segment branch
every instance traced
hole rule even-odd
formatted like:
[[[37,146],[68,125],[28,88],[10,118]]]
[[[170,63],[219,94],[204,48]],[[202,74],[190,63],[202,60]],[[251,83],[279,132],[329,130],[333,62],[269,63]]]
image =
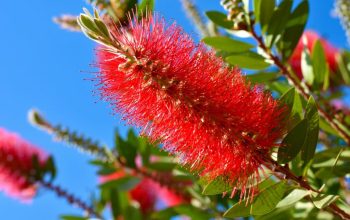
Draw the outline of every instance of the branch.
[[[286,179],[292,180],[298,184],[301,187],[305,189],[309,190],[313,192],[319,193],[319,191],[310,186],[308,182],[292,173],[288,167],[286,167],[282,166],[275,161],[271,158],[265,158],[267,163],[267,167],[274,172],[278,172],[284,174]],[[350,220],[350,214],[347,213],[341,209],[334,203],[332,203],[325,209],[328,211],[344,220]],[[275,175],[276,177],[281,179],[280,175]],[[312,201],[310,197],[309,199],[311,201]]]
[[[78,135],[78,133],[70,131],[68,128],[63,128],[59,125],[53,125],[44,118],[39,112],[35,110],[31,110],[29,113],[29,120],[34,126],[38,127],[43,130],[52,135],[59,141],[64,141],[85,153],[90,154],[102,159],[107,160],[111,157],[109,155],[107,152],[107,148],[99,145],[98,141],[93,141],[89,138],[86,138],[82,135]]]
[[[69,204],[74,205],[75,205],[81,209],[88,213],[89,216],[92,215],[100,219],[102,219],[99,213],[96,212],[93,207],[87,204],[83,201],[77,197],[58,186],[53,185],[51,182],[47,182],[43,180],[37,182],[42,186],[42,187],[54,192],[57,196],[65,199]]]
[[[308,91],[301,85],[299,80],[294,77],[293,75],[277,56],[274,55],[267,47],[264,42],[262,37],[257,34],[254,28],[254,24],[251,24],[250,32],[255,40],[257,41],[259,46],[269,57],[274,63],[281,71],[282,74],[288,79],[289,83],[295,87],[296,89],[302,96],[305,100],[308,100],[311,95],[309,91]],[[329,125],[334,129],[335,129],[348,145],[350,145],[350,137],[344,129],[339,125],[340,123],[337,119],[328,114],[325,110],[321,108],[321,106],[317,104],[317,106],[320,116],[324,118]],[[330,109],[329,105],[327,103],[326,108],[326,109]]]

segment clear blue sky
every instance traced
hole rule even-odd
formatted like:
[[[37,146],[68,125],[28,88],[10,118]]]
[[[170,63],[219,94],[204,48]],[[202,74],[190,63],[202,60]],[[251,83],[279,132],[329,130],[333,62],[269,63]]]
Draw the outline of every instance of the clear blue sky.
[[[93,71],[89,66],[93,61],[93,51],[94,43],[78,33],[73,33],[62,30],[52,22],[52,17],[65,13],[80,14],[82,7],[87,7],[84,1],[58,0],[33,0],[29,1],[2,1],[0,17],[0,41],[2,45],[0,56],[0,126],[19,133],[25,138],[38,145],[55,156],[58,169],[58,175],[56,182],[86,200],[97,184],[93,169],[87,165],[89,157],[81,154],[61,143],[53,142],[50,136],[32,127],[27,122],[27,111],[33,107],[40,109],[52,122],[67,125],[107,144],[111,144],[113,131],[115,127],[125,133],[125,126],[117,115],[113,115],[108,105],[92,94],[94,88],[92,82],[83,79],[91,77],[87,72]],[[22,204],[0,193],[0,211],[1,219],[7,219],[16,220],[25,219],[46,220],[57,219],[60,214],[79,214],[80,210],[67,205],[64,200],[58,199],[50,192],[42,191],[32,204]],[[346,39],[337,19],[331,17],[331,10],[333,6],[333,0],[311,0],[311,18],[307,26],[317,31],[337,46],[346,47]],[[156,10],[169,19],[174,19],[190,33],[195,31],[186,19],[178,1],[156,0]],[[215,9],[221,10],[219,1],[197,0],[202,10]]]

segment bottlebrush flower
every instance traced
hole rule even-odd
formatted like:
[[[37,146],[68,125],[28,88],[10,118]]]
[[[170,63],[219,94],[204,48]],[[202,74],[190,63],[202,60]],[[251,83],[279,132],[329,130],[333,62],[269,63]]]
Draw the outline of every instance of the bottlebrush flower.
[[[17,135],[9,132],[4,129],[0,128],[0,190],[10,196],[18,199],[22,201],[26,202],[30,200],[35,196],[36,192],[36,185],[30,181],[29,181],[28,177],[32,175],[35,170],[33,163],[33,157],[36,156],[41,164],[44,164],[47,158],[46,154],[36,147],[26,141],[22,139]]]
[[[97,65],[100,69],[98,76],[101,95],[114,106],[115,110],[123,114],[125,119],[131,124],[143,128],[143,133],[147,135],[153,140],[161,140],[165,149],[174,154],[178,155],[182,164],[189,167],[193,171],[209,179],[220,177],[225,179],[235,187],[241,188],[241,198],[245,195],[248,183],[255,180],[258,176],[258,171],[271,148],[276,146],[275,142],[283,135],[284,108],[267,93],[257,86],[253,87],[242,75],[239,69],[230,69],[221,58],[216,57],[214,52],[207,50],[203,44],[197,44],[175,24],[167,26],[164,20],[158,17],[149,16],[141,21],[131,20],[128,28],[110,28],[115,47],[99,47],[97,54]]]
[[[303,34],[298,43],[294,51],[289,60],[289,62],[295,72],[300,79],[304,78],[303,77],[302,75],[301,64],[301,57],[303,49],[305,44],[304,41],[306,42],[306,47],[310,50],[311,54],[312,52],[313,47],[317,40],[320,40],[325,52],[326,59],[328,64],[331,71],[331,72],[335,72],[337,69],[337,65],[336,56],[339,52],[340,51],[327,41],[319,36],[316,32],[310,30],[306,30]]]
[[[148,213],[157,209],[156,205],[159,203],[164,203],[167,207],[172,206],[179,205],[177,204],[185,203],[185,200],[179,195],[178,195],[170,189],[166,187],[161,185],[150,178],[145,177],[129,193],[131,199],[138,202],[140,206],[141,211],[144,213]],[[105,176],[100,176],[100,182],[103,183],[125,177],[126,173],[123,171],[119,171],[112,174]]]

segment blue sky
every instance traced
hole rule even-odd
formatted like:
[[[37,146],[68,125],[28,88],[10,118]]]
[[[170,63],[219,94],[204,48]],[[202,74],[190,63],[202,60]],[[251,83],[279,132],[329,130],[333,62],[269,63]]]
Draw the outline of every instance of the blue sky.
[[[57,183],[82,198],[87,199],[97,184],[94,170],[87,164],[89,156],[81,154],[61,143],[53,142],[50,136],[32,127],[27,121],[27,111],[34,107],[40,110],[50,121],[68,126],[111,146],[113,139],[112,135],[114,128],[118,127],[121,132],[125,132],[126,126],[120,119],[118,115],[114,115],[107,104],[101,101],[92,92],[94,88],[93,83],[85,79],[92,77],[88,72],[95,71],[88,66],[93,62],[93,51],[94,43],[81,34],[68,32],[60,29],[52,21],[52,17],[63,13],[80,14],[82,7],[87,7],[84,1],[53,0],[32,0],[30,1],[3,1],[0,16],[0,41],[2,45],[0,56],[0,95],[1,99],[0,110],[0,126],[19,133],[28,140],[36,144],[55,156],[58,169]],[[0,207],[1,219],[17,220],[22,219],[34,219],[38,220],[57,219],[60,214],[79,214],[80,210],[66,204],[65,200],[57,199],[52,192],[42,191],[32,204],[22,204],[17,201],[0,194]],[[331,17],[331,9],[333,5],[333,0],[311,0],[311,16],[307,27],[317,31],[337,46],[346,47],[346,39],[337,19]],[[157,0],[155,9],[168,19],[173,19],[190,33],[195,32],[184,14],[178,1]],[[201,10],[221,9],[219,1],[197,0]]]

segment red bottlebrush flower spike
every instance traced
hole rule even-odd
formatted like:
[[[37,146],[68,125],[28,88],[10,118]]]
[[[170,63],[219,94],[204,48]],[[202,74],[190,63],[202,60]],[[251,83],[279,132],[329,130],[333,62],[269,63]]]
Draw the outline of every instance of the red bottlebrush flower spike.
[[[36,147],[22,139],[18,135],[9,132],[4,129],[0,128],[0,191],[4,192],[8,195],[15,198],[25,202],[29,201],[35,196],[36,192],[36,185],[27,178],[32,175],[35,170],[33,162],[33,158],[35,155],[39,159],[39,163],[44,164],[47,158],[46,154]]]
[[[284,126],[283,119],[285,110],[274,100],[270,94],[266,93],[259,87],[252,87],[241,74],[240,70],[227,67],[222,59],[215,56],[214,51],[208,51],[203,44],[197,45],[181,28],[174,24],[167,26],[164,20],[157,17],[150,16],[140,21],[130,21],[129,28],[112,29],[110,34],[118,47],[112,48],[98,48],[98,60],[100,88],[103,97],[115,106],[116,111],[121,112],[130,124],[143,128],[143,132],[153,140],[161,140],[165,149],[179,156],[183,165],[187,166],[193,171],[210,179],[220,177],[225,179],[232,185],[241,189],[241,199],[246,193],[247,185],[258,178],[258,172],[263,163],[263,156],[267,156],[270,149],[276,146],[275,142],[283,135]]]
[[[289,62],[293,69],[296,73],[299,78],[302,79],[301,60],[302,53],[304,46],[304,40],[306,43],[306,47],[312,52],[313,47],[318,39],[319,40],[320,40],[325,52],[326,59],[328,64],[331,71],[331,72],[335,72],[337,69],[337,65],[336,56],[339,52],[340,51],[327,41],[319,36],[316,32],[310,30],[306,30],[303,34],[298,43],[298,44],[289,60]]]

